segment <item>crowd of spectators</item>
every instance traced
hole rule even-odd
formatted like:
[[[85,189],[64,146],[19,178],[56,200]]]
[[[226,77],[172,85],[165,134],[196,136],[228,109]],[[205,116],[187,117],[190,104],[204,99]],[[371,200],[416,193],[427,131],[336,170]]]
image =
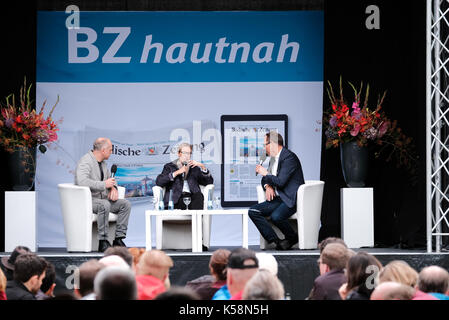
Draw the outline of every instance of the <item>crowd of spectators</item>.
[[[141,248],[111,247],[107,249],[101,259],[90,259],[76,268],[74,273],[75,285],[73,290],[55,295],[56,279],[55,265],[22,246],[17,246],[9,257],[2,257],[0,273],[0,300],[280,300],[287,299],[284,285],[278,276],[279,268],[275,256],[267,252],[255,252],[249,249],[239,248],[232,251],[221,249],[212,252],[209,263],[209,273],[189,281],[183,286],[171,286],[169,275],[174,263],[170,256],[159,250],[146,251]],[[423,267],[419,273],[404,261],[394,260],[383,266],[376,257],[364,251],[356,252],[348,248],[341,238],[327,238],[319,244],[320,254],[317,264],[319,275],[314,282],[307,300],[449,300],[449,274],[447,270],[435,265]]]

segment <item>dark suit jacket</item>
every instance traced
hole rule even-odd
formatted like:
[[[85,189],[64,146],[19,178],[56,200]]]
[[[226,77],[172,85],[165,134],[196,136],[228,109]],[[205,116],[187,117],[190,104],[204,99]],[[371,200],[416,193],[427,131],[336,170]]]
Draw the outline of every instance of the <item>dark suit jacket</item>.
[[[17,280],[11,280],[7,282],[6,293],[8,301],[9,300],[36,300],[35,296],[21,283],[16,281]]]
[[[173,172],[178,170],[178,168],[174,162],[169,163],[165,164],[162,173],[157,176],[156,181],[156,185],[161,187],[165,187],[166,191],[164,197],[164,202],[166,207],[168,205],[169,197],[169,190],[173,190],[172,194],[172,198],[174,205],[178,202],[181,196],[183,187],[183,180],[182,175],[178,175],[173,180]],[[204,185],[213,184],[213,178],[208,169],[207,173],[203,173],[199,167],[193,167],[195,168],[190,168],[187,176],[187,180],[191,194],[201,192],[199,185]]]
[[[301,164],[297,156],[292,152],[284,147],[281,151],[278,162],[277,172],[276,176],[269,174],[262,178],[262,187],[266,184],[276,188],[281,199],[287,206],[291,208],[295,206],[297,193],[299,186],[305,183]]]
[[[344,273],[344,270],[340,269],[338,270],[332,270],[320,276],[315,279],[313,288],[311,293],[309,297],[310,300],[342,300],[338,292],[339,288],[348,281]]]

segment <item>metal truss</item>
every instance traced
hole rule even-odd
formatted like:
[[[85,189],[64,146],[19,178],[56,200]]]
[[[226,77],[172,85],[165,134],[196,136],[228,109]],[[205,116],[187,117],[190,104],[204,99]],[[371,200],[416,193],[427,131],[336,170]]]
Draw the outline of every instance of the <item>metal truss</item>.
[[[426,163],[427,203],[427,252],[441,251],[443,237],[449,237],[449,108],[449,2],[445,0],[427,0],[427,37],[426,46],[427,50],[426,107],[427,112],[426,135]]]

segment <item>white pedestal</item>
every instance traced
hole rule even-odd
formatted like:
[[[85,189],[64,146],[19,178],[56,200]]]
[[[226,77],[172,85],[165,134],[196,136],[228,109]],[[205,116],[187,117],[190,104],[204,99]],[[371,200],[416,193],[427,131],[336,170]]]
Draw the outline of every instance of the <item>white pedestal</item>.
[[[16,246],[20,245],[28,247],[31,251],[36,252],[36,200],[34,191],[7,191],[5,194],[5,252],[12,252]]]
[[[341,188],[341,236],[349,248],[372,247],[374,246],[374,234],[373,201],[373,188]]]

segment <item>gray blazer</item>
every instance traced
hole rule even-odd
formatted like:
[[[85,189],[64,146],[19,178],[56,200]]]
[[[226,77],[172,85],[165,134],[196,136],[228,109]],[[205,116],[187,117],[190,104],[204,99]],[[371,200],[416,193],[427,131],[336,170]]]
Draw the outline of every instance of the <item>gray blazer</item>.
[[[76,169],[75,176],[75,184],[81,186],[86,186],[90,188],[92,194],[92,198],[107,199],[108,193],[109,192],[106,188],[105,181],[110,177],[110,173],[107,168],[105,161],[102,161],[101,164],[104,176],[102,181],[100,170],[97,159],[95,157],[92,151],[90,151],[82,157],[78,162]]]

